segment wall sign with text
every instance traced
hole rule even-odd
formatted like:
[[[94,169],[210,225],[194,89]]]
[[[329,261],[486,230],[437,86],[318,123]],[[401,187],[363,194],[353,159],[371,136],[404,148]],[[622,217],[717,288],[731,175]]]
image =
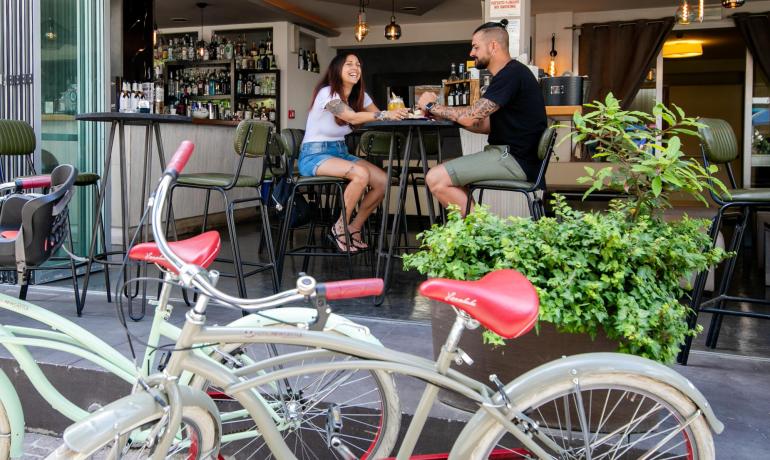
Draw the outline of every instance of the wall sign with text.
[[[489,17],[502,17],[519,16],[521,13],[521,7],[520,0],[489,0]]]

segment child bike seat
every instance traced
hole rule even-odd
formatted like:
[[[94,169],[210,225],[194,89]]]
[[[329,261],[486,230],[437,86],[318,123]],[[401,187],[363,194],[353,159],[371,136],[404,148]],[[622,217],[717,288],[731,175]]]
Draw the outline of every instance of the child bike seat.
[[[492,272],[477,281],[464,281],[445,279],[431,279],[422,283],[419,289],[420,294],[428,298],[451,305],[467,313],[488,329],[507,339],[519,337],[529,331],[537,321],[539,309],[539,300],[534,286],[520,273],[514,270],[507,269]]]
[[[206,268],[215,260],[221,248],[220,234],[216,231],[209,231],[188,239],[168,243],[174,254],[175,254],[186,263],[200,266]],[[163,257],[155,242],[149,242],[134,246],[129,252],[129,258],[136,261],[142,261],[154,263],[163,267],[175,273],[177,270]]]

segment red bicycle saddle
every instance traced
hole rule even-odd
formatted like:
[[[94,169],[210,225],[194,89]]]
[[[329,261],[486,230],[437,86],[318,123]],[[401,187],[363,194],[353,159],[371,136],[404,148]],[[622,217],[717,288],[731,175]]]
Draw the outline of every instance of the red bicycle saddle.
[[[221,245],[220,236],[217,231],[209,231],[191,238],[175,242],[169,242],[169,245],[173,252],[182,259],[185,263],[197,265],[206,268],[214,261],[220,251]],[[155,243],[149,242],[134,246],[129,252],[129,258],[133,260],[149,262],[157,264],[176,273],[176,270],[163,256]]]
[[[420,294],[428,298],[452,305],[464,311],[490,330],[505,338],[516,338],[528,332],[534,325],[538,317],[539,301],[535,288],[522,274],[514,270],[507,269],[492,272],[477,281],[464,281],[444,279],[431,279],[422,283],[419,289]]]

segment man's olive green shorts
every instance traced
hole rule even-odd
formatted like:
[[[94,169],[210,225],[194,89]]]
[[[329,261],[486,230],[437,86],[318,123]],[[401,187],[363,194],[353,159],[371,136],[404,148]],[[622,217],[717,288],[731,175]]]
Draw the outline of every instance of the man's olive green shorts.
[[[483,151],[457,158],[443,164],[449,175],[454,186],[464,186],[470,183],[486,180],[515,180],[526,181],[527,177],[520,165],[509,152],[509,146],[487,145]]]

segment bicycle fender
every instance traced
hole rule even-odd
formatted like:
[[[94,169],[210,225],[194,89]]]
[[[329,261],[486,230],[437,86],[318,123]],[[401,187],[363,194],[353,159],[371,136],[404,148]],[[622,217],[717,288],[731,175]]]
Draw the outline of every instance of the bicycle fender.
[[[11,442],[11,449],[10,454],[11,458],[20,458],[23,454],[23,440],[25,429],[25,423],[23,409],[18,395],[13,384],[4,371],[0,368],[0,400],[5,409],[10,425],[11,430],[10,434],[0,433],[3,436],[10,436]]]
[[[588,353],[566,357],[549,362],[527,372],[506,385],[505,390],[514,407],[522,397],[560,380],[570,381],[593,372],[612,373],[636,373],[672,386],[691,400],[702,412],[711,429],[718,434],[724,430],[724,424],[718,420],[706,398],[689,380],[672,369],[654,361],[636,356],[617,353]],[[480,409],[466,425],[454,445],[451,458],[472,458],[466,450],[474,448],[473,441],[478,435],[478,430],[485,430],[485,423],[492,421],[492,416]],[[502,404],[502,396],[498,394],[492,400],[497,404]]]
[[[310,324],[317,315],[316,309],[303,307],[283,307],[261,311],[257,314],[248,315],[227,324],[232,327],[262,327],[279,324],[283,322],[290,323],[286,326],[294,326],[298,324]],[[327,331],[332,330],[348,337],[364,341],[372,344],[381,345],[380,341],[370,332],[368,327],[356,323],[342,316],[331,313],[328,317],[325,329]]]
[[[68,427],[63,434],[63,440],[68,449],[74,453],[89,455],[101,446],[133,426],[137,426],[155,420],[164,411],[151,394],[143,391],[122,398],[101,408],[84,419]],[[212,399],[199,390],[184,386],[178,387],[183,406],[198,406],[210,413],[214,418],[217,424],[218,440],[221,435],[221,423],[218,410]],[[160,395],[165,399],[165,395]]]

